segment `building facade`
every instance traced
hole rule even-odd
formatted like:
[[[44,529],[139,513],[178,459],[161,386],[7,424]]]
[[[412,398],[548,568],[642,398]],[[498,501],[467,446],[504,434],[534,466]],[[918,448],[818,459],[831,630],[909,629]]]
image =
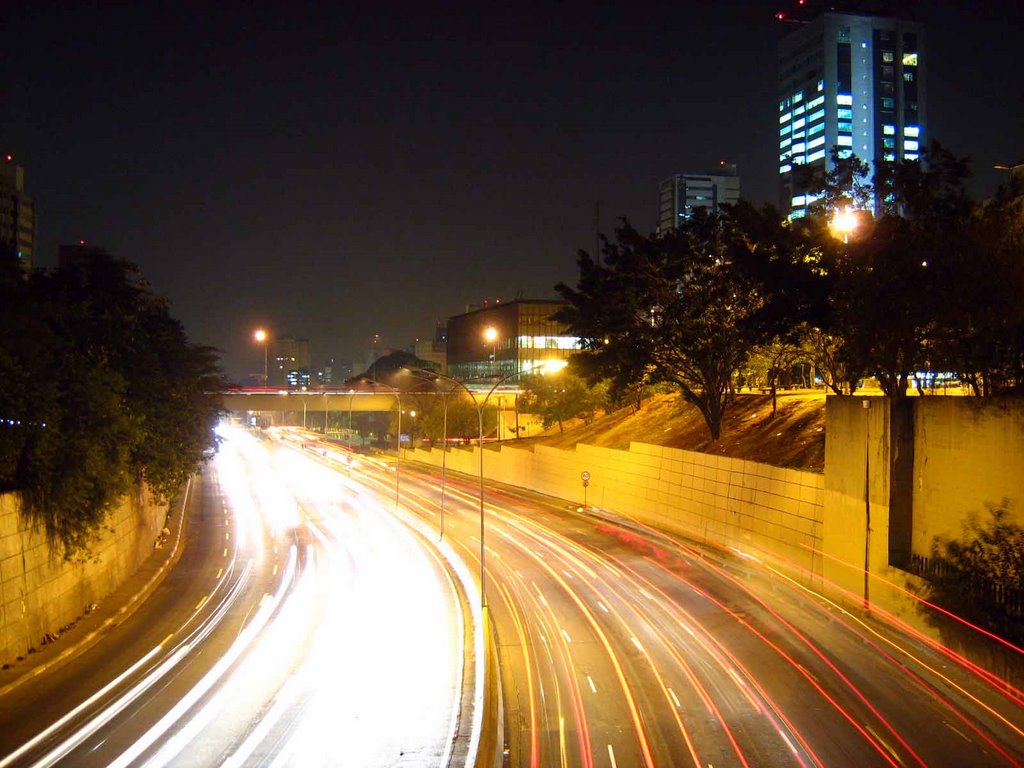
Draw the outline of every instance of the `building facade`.
[[[34,201],[24,191],[24,169],[15,164],[11,155],[6,155],[0,169],[0,248],[14,254],[26,273],[35,266],[36,231],[36,217]]]
[[[268,375],[268,386],[275,387],[301,387],[310,385],[310,356],[308,339],[302,339],[287,335],[279,337],[271,343],[269,351],[270,361]]]
[[[528,300],[520,299],[504,303],[496,303],[449,318],[447,325],[447,363],[449,376],[465,381],[476,379],[497,379],[528,371],[542,365],[549,360],[566,360],[579,349],[579,340],[569,334],[565,325],[554,320],[553,315],[567,305],[563,302],[552,300]]]
[[[735,173],[735,166],[723,167],[723,171],[718,174],[707,175],[693,174],[676,174],[665,179],[660,183],[659,194],[658,232],[662,233],[676,229],[684,221],[692,217],[694,209],[703,207],[712,212],[717,212],[722,204],[735,204],[739,198],[740,179]]]
[[[852,154],[873,165],[882,161],[917,160],[926,140],[925,67],[924,31],[919,23],[897,17],[825,11],[806,18],[784,19],[793,22],[791,31],[780,41],[778,95],[779,205],[792,219],[803,217],[821,189],[813,178],[831,169],[833,147],[844,157]]]

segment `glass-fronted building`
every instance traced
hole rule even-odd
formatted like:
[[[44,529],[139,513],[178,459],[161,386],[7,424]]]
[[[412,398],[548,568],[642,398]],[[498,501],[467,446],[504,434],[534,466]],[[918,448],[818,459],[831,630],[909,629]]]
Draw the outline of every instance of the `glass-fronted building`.
[[[566,306],[563,302],[552,300],[519,300],[492,304],[449,318],[447,325],[447,358],[449,375],[460,380],[495,379],[525,372],[542,365],[549,360],[566,360],[579,349],[579,339],[568,334],[566,327],[553,319],[553,315]]]
[[[813,174],[830,168],[833,146],[843,155],[853,154],[872,164],[882,161],[916,160],[925,142],[925,61],[923,28],[914,21],[899,18],[827,11],[807,19],[794,19],[793,30],[781,40],[779,49],[778,146],[778,170],[780,182],[780,206],[792,219],[806,215],[808,206],[817,200],[810,181]]]
[[[733,172],[711,175],[693,174],[676,174],[665,179],[660,183],[659,194],[658,232],[663,233],[677,228],[684,221],[692,217],[694,210],[702,207],[716,213],[722,204],[733,205],[738,201],[740,192],[740,178]]]

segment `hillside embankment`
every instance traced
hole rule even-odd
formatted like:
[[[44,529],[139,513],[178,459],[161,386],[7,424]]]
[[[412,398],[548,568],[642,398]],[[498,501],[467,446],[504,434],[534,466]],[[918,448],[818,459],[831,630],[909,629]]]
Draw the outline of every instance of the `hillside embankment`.
[[[571,448],[579,443],[608,448],[627,449],[633,441],[748,460],[784,467],[822,471],[824,466],[825,428],[825,392],[821,390],[795,390],[777,392],[777,408],[773,417],[771,395],[756,393],[738,393],[727,411],[720,440],[711,441],[705,422],[698,409],[676,394],[657,394],[644,399],[639,410],[627,407],[601,414],[588,424],[578,419],[566,423],[562,431],[556,426],[536,436],[517,441],[517,448],[537,444],[560,448]]]

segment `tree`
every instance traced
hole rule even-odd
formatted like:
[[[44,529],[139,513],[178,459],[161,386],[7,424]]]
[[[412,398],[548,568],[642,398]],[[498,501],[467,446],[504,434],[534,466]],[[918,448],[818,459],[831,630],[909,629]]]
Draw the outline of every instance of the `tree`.
[[[740,265],[769,255],[751,251],[761,241],[747,236],[742,226],[750,224],[738,215],[713,214],[701,209],[677,231],[654,237],[644,237],[625,221],[616,231],[616,242],[604,241],[604,262],[598,265],[585,251],[579,254],[580,282],[575,290],[563,284],[555,287],[571,307],[559,316],[583,342],[583,357],[592,357],[591,365],[602,368],[614,382],[665,381],[677,387],[684,398],[700,410],[713,440],[717,440],[731,391],[732,378],[753,345],[763,339],[767,327],[774,325],[761,313],[767,302],[759,284]]]
[[[114,502],[142,479],[161,496],[170,496],[199,464],[203,448],[210,444],[218,408],[214,394],[220,382],[212,349],[190,345],[179,323],[168,315],[167,303],[152,293],[131,264],[97,252],[71,267],[50,273],[38,272],[17,283],[0,279],[0,314],[6,331],[0,344],[0,410],[16,427],[0,431],[0,483],[6,488],[22,491],[24,513],[29,520],[44,527],[52,546],[69,559],[85,551]]]
[[[582,418],[587,422],[593,419],[597,411],[607,406],[608,398],[608,386],[604,382],[590,387],[585,380],[567,369],[555,376],[530,376],[524,378],[523,384],[526,391],[520,399],[520,408],[522,412],[540,415],[545,430],[558,423],[560,433],[564,428],[564,422],[576,418]]]

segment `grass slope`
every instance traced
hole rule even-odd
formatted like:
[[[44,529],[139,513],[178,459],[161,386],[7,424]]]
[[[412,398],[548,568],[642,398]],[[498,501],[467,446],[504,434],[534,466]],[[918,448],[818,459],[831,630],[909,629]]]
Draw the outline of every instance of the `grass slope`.
[[[538,436],[518,441],[517,447],[539,444],[568,449],[579,443],[626,450],[633,441],[733,457],[780,466],[822,471],[824,464],[824,394],[817,390],[778,393],[776,415],[772,419],[770,395],[740,393],[728,409],[719,441],[710,441],[704,420],[697,409],[674,394],[661,394],[645,399],[638,412],[627,407],[598,417],[589,424],[578,421],[566,424],[563,433],[555,427]]]

